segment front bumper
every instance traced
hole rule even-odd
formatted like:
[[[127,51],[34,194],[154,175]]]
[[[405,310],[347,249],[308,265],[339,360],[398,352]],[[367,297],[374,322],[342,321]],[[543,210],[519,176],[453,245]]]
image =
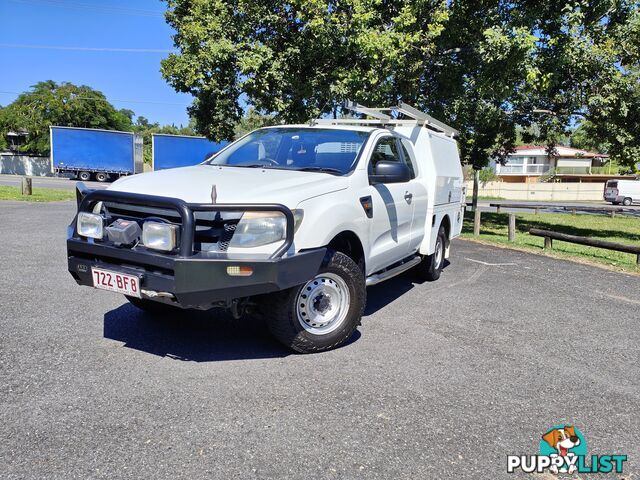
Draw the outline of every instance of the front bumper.
[[[68,259],[68,269],[78,284],[93,287],[92,266],[138,276],[143,297],[187,308],[207,309],[223,301],[282,290],[307,282],[317,273],[326,252],[324,248],[306,251],[288,257],[270,258],[265,256],[241,257],[228,254],[197,255],[190,258],[180,258],[168,259],[164,256],[131,250],[92,244],[71,238],[67,241]],[[229,276],[226,271],[228,266],[250,266],[253,270],[252,275],[247,277]]]
[[[188,204],[176,199],[115,192],[104,190],[85,192],[79,190],[78,211],[90,211],[98,201],[115,201],[124,203],[172,208],[182,216],[180,252],[173,254],[158,253],[142,246],[130,248],[99,242],[90,241],[79,236],[75,228],[67,241],[68,269],[78,284],[93,286],[92,266],[128,274],[139,277],[142,297],[186,308],[205,309],[240,298],[282,290],[307,282],[317,273],[326,253],[326,248],[309,250],[290,255],[285,255],[293,241],[293,217],[290,210],[281,205],[226,205],[218,204],[200,205]],[[220,211],[253,210],[270,210],[277,209],[283,211],[287,219],[287,238],[283,245],[272,255],[223,253],[219,252],[198,252],[193,249],[193,235],[194,228],[193,211],[211,210]],[[231,276],[226,272],[229,266],[251,267],[253,272],[250,276]]]

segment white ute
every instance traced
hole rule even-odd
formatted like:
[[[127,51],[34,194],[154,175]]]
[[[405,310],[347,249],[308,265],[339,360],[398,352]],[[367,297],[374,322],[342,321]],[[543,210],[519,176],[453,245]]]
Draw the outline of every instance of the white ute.
[[[352,104],[348,108],[369,119],[320,119],[308,125],[289,125],[259,129],[239,139],[200,165],[135,175],[118,180],[105,190],[78,189],[78,212],[67,239],[69,270],[78,283],[122,293],[136,306],[145,310],[228,307],[239,317],[247,308],[262,311],[275,338],[297,352],[319,352],[345,343],[359,325],[366,301],[366,289],[413,267],[424,280],[438,280],[449,254],[450,241],[461,233],[465,203],[462,171],[455,137],[456,131],[405,104],[387,109],[371,109]]]

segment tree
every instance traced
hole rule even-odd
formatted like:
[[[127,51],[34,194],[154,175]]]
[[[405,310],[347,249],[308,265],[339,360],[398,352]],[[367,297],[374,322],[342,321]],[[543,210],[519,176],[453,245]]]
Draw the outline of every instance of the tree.
[[[26,144],[20,147],[21,151],[45,155],[49,154],[49,126],[53,125],[120,130],[131,130],[131,111],[119,111],[110,104],[102,93],[87,86],[78,86],[65,82],[59,84],[50,80],[37,83],[31,90],[20,95],[14,102],[0,110],[0,135],[6,144],[6,132],[23,130],[28,132]]]
[[[321,112],[336,112],[341,101],[349,98],[364,104],[393,105],[399,100],[419,106],[458,129],[461,158],[478,172],[492,159],[504,162],[518,140],[543,141],[551,152],[580,118],[588,120],[589,131],[605,140],[612,154],[630,159],[638,152],[638,143],[640,20],[637,3],[629,0],[566,0],[561,3],[545,0],[506,2],[491,0],[390,0],[371,2],[363,0],[297,0],[282,2],[275,0],[168,0],[167,22],[177,31],[173,41],[179,52],[162,61],[162,74],[176,90],[192,94],[196,98],[190,110],[199,132],[214,139],[231,138],[246,105],[273,116],[275,121],[306,121]],[[473,200],[477,197],[477,174]]]
[[[525,111],[532,112],[527,120],[538,125],[538,138],[552,148],[578,122],[581,126],[573,135],[590,137],[581,141],[584,146],[605,147],[614,160],[631,168],[640,154],[640,71],[639,67],[640,49],[640,12],[637,1],[619,0],[580,0],[566,1],[561,6],[549,0],[526,1],[522,9],[538,39],[532,80],[520,106]]]
[[[343,100],[350,99],[372,104],[396,103],[403,92],[411,92],[423,74],[425,61],[433,51],[433,39],[441,33],[446,19],[446,2],[441,0],[366,2],[362,0],[296,0],[288,2],[257,0],[166,0],[168,5],[167,21],[177,31],[173,41],[180,52],[162,60],[162,74],[176,90],[192,94],[196,98],[189,111],[196,122],[197,131],[215,140],[232,139],[235,126],[244,113],[243,102],[259,111],[274,114],[274,121],[305,122],[321,113],[334,110]]]

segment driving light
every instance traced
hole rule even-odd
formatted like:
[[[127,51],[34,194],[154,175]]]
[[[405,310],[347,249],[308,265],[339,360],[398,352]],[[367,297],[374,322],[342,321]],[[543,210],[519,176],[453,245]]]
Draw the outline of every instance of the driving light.
[[[175,249],[177,245],[178,226],[171,224],[147,221],[143,224],[142,235],[142,243],[148,248],[164,251],[171,251]]]
[[[90,238],[99,239],[103,239],[103,219],[101,215],[94,214],[86,212],[79,212],[77,218],[77,231],[79,235]]]

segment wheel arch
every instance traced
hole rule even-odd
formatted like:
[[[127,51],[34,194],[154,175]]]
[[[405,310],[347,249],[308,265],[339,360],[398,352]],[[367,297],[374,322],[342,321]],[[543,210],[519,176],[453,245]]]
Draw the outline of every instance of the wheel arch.
[[[327,245],[329,249],[340,252],[348,256],[361,268],[363,272],[366,272],[366,259],[362,242],[356,233],[350,230],[343,230],[332,238]]]

